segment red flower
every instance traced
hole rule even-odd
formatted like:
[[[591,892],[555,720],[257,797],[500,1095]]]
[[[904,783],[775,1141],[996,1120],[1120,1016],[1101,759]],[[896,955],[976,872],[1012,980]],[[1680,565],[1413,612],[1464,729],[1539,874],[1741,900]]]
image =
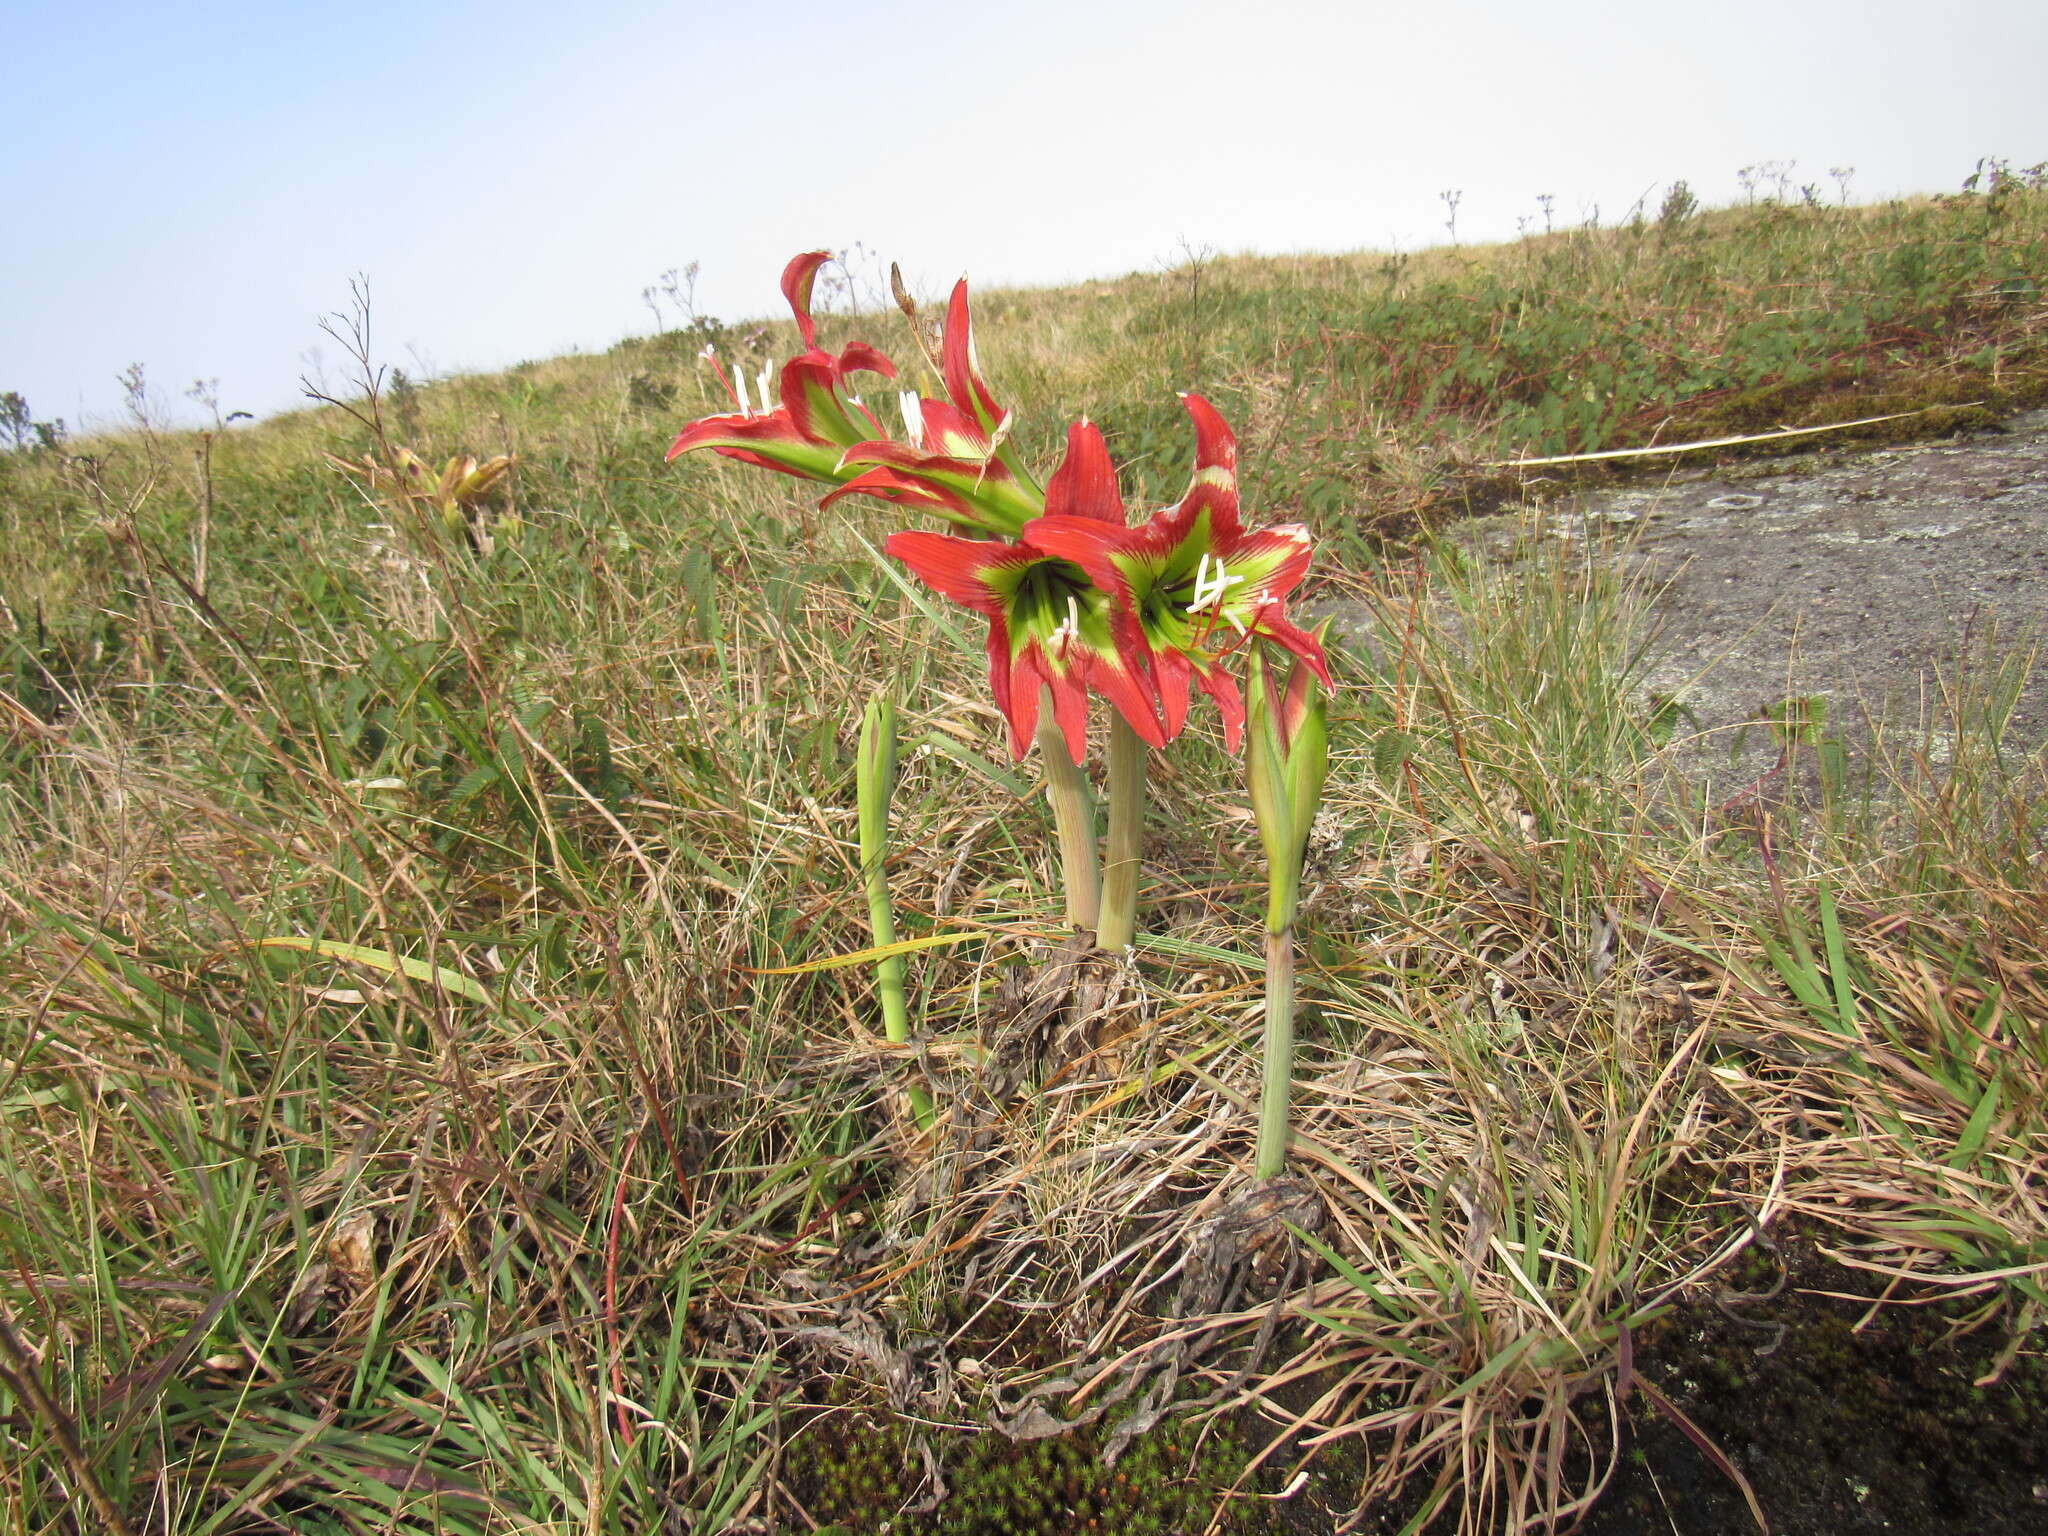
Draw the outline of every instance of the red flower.
[[[698,448],[709,448],[721,455],[802,478],[833,482],[853,477],[842,465],[846,449],[882,434],[873,414],[845,387],[849,374],[866,371],[893,378],[897,370],[888,357],[864,342],[852,342],[838,356],[816,348],[816,325],[809,306],[817,269],[830,259],[830,252],[816,251],[796,256],[785,268],[781,283],[807,350],[782,367],[778,386],[779,406],[770,409],[764,393],[758,411],[749,409],[743,378],[737,387],[727,380],[741,411],[702,419],[683,429],[667,453],[668,460]]]
[[[1046,498],[1009,439],[1011,415],[1000,407],[978,369],[966,281],[958,281],[949,301],[938,362],[951,403],[928,399],[921,403],[921,431],[915,444],[882,439],[866,442],[846,453],[844,465],[867,467],[826,500],[842,495],[867,494],[927,508],[965,528],[1012,538],[1029,520],[1047,511]]]
[[[1026,543],[967,539],[940,533],[909,531],[893,534],[885,547],[933,589],[988,618],[989,681],[997,706],[1009,723],[1013,756],[1027,753],[1038,723],[1041,687],[1050,689],[1056,718],[1076,764],[1085,757],[1087,691],[1103,694],[1148,745],[1165,745],[1152,679],[1152,660],[1141,638],[1119,616],[1114,599],[1075,564]],[[1062,522],[1121,527],[1123,513],[1112,464],[1099,429],[1084,421],[1069,428],[1068,452],[1047,491],[1046,508]]]
[[[1223,716],[1227,746],[1236,750],[1246,712],[1237,686],[1221,659],[1253,635],[1267,636],[1296,654],[1327,684],[1327,668],[1320,643],[1285,617],[1285,599],[1306,575],[1312,554],[1311,536],[1300,524],[1247,532],[1241,526],[1236,477],[1236,443],[1221,415],[1201,396],[1182,397],[1197,427],[1197,459],[1189,490],[1182,500],[1135,529],[1095,517],[1077,518],[1054,511],[1026,526],[1022,536],[1028,546],[1074,563],[1112,598],[1123,652],[1152,656],[1165,733],[1170,740],[1186,723],[1191,681],[1216,700]]]

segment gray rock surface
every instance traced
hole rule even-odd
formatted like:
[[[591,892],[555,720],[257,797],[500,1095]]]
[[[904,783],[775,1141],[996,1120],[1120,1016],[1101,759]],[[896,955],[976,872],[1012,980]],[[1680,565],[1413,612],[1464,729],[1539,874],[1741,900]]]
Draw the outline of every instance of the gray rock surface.
[[[1922,740],[1939,753],[1943,729],[1941,694],[1962,672],[2022,657],[2048,630],[2048,411],[2034,411],[1980,437],[1834,452],[1672,475],[1661,481],[1542,499],[1542,482],[1531,481],[1529,505],[1452,529],[1454,536],[1494,561],[1514,561],[1545,540],[1563,540],[1642,579],[1651,598],[1657,634],[1647,689],[1681,698],[1697,716],[1678,755],[1688,769],[1732,788],[1753,778],[1776,755],[1767,730],[1751,730],[1733,752],[1740,728],[1788,698],[1825,694],[1829,728],[1854,746],[1881,720],[1896,744],[1924,725]],[[2030,750],[2048,734],[2048,662],[2027,681],[2003,739],[2014,750]]]

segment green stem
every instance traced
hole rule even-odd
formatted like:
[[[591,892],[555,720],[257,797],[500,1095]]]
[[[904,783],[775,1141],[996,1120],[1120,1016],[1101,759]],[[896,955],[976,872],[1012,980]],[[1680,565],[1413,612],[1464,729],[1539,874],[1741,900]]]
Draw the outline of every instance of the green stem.
[[[1108,760],[1108,839],[1104,866],[1098,944],[1106,950],[1121,951],[1134,942],[1146,793],[1147,746],[1120,714],[1112,712]]]
[[[909,1035],[904,956],[894,954],[875,963],[876,982],[881,1003],[886,1037],[893,1043],[906,1043]],[[875,948],[891,945],[897,941],[891,901],[884,873],[878,862],[866,868],[868,906]]]
[[[1283,1171],[1289,1142],[1289,1104],[1294,1034],[1295,988],[1295,954],[1291,924],[1266,933],[1266,1017],[1263,1085],[1255,1173],[1260,1181],[1276,1177]]]
[[[886,871],[888,814],[896,779],[896,724],[893,704],[884,693],[871,702],[863,721],[857,777],[858,827],[861,867],[875,947],[885,947],[898,941]],[[876,962],[875,973],[886,1038],[897,1045],[909,1042],[909,1029],[904,956],[894,954]],[[908,1089],[912,1114],[920,1131],[929,1129],[933,1118],[930,1094],[919,1084]]]
[[[1042,689],[1036,741],[1044,772],[1047,796],[1052,808],[1060,854],[1068,925],[1077,931],[1092,932],[1098,925],[1100,892],[1095,809],[1084,772],[1070,758],[1064,735],[1054,718],[1050,689]]]

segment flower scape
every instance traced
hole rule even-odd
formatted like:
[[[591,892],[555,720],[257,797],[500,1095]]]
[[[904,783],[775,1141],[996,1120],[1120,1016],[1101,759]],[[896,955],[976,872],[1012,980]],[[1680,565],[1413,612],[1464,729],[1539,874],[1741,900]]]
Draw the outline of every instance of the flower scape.
[[[1248,531],[1240,514],[1236,438],[1218,410],[1199,394],[1181,396],[1195,431],[1195,466],[1185,495],[1133,526],[1104,433],[1086,418],[1069,425],[1063,458],[1041,486],[1014,446],[1012,414],[1001,406],[979,368],[965,277],[953,287],[933,361],[948,398],[897,392],[904,436],[892,437],[848,381],[861,372],[896,380],[896,364],[873,346],[856,340],[836,355],[819,347],[811,294],[830,251],[810,251],[789,262],[780,281],[806,350],[783,365],[773,391],[765,368],[750,402],[745,373],[719,372],[739,409],[692,423],[677,436],[668,458],[700,450],[831,486],[820,506],[861,495],[936,517],[951,528],[897,530],[884,547],[933,591],[985,618],[989,687],[1018,761],[1039,743],[1059,832],[1069,916],[1078,947],[1127,952],[1136,936],[1147,750],[1164,748],[1186,729],[1194,688],[1216,702],[1229,751],[1243,744],[1248,706],[1230,664],[1242,657],[1254,676],[1251,804],[1269,855],[1267,1038],[1257,1175],[1270,1181],[1284,1170],[1294,1008],[1293,924],[1302,857],[1328,765],[1321,692],[1331,681],[1322,641],[1287,619],[1286,602],[1310,569],[1312,537],[1298,523]],[[894,769],[894,711],[885,698],[864,720],[861,789],[862,856],[877,951],[897,942],[882,866]],[[1108,853],[1097,869],[1092,809],[1076,770],[1087,756],[1089,695],[1110,705]],[[881,955],[876,970],[886,1037],[899,1046],[910,1040],[902,956]],[[1265,641],[1294,656],[1283,705],[1258,648]],[[903,1097],[919,1133],[933,1130],[931,1095],[917,1083]],[[1087,1022],[1096,1038],[1121,1027],[1098,1016]]]

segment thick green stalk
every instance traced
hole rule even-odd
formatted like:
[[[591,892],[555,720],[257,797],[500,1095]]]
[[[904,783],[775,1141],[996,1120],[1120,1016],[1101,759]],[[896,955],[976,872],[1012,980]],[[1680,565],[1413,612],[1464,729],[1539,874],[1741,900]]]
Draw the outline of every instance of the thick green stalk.
[[[1266,933],[1266,1012],[1263,1079],[1255,1173],[1260,1181],[1277,1177],[1284,1169],[1289,1140],[1289,1103],[1294,1036],[1295,986],[1295,954],[1291,924]]]
[[[1042,688],[1036,742],[1043,767],[1047,796],[1052,808],[1060,854],[1068,925],[1077,931],[1092,932],[1098,925],[1100,890],[1095,808],[1083,770],[1071,761],[1064,735],[1054,718],[1051,691]]]
[[[1104,865],[1098,943],[1104,950],[1121,951],[1134,942],[1146,795],[1147,746],[1120,714],[1112,712],[1108,760],[1108,838]]]
[[[857,766],[858,830],[862,872],[875,947],[885,947],[897,941],[886,871],[888,812],[896,780],[896,723],[893,702],[885,692],[875,695],[864,715]],[[876,962],[876,980],[887,1040],[897,1044],[908,1043],[909,1031],[904,956],[891,955]],[[929,1129],[933,1113],[929,1094],[919,1085],[909,1090],[912,1113],[920,1130]]]

